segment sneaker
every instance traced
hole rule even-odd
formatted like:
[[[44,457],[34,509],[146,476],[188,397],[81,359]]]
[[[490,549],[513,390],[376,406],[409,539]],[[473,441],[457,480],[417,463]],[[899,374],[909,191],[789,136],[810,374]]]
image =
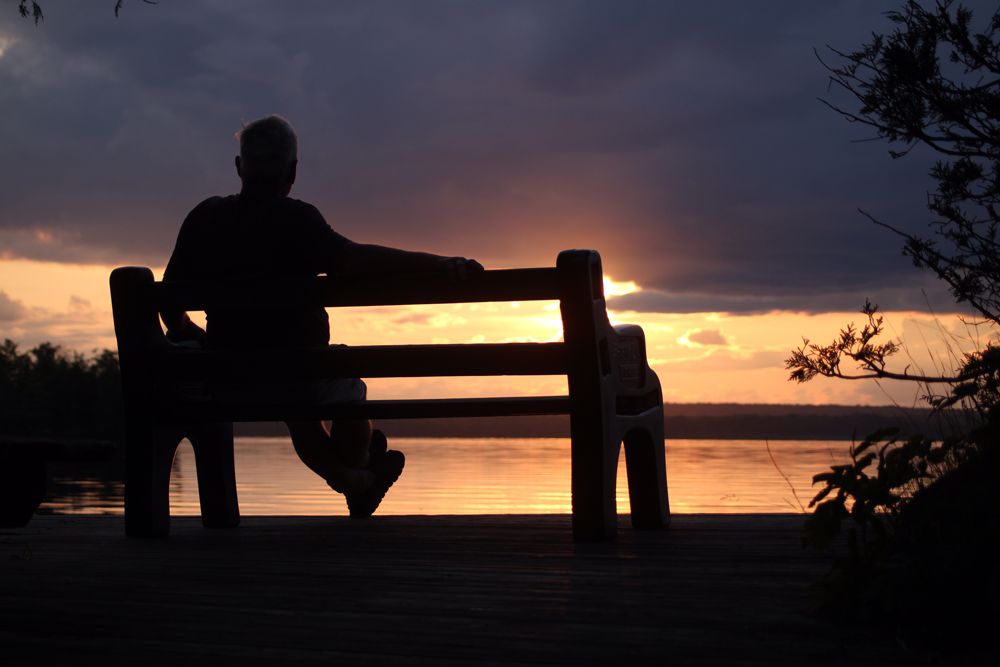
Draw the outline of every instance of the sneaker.
[[[346,498],[350,516],[359,519],[366,518],[372,515],[378,507],[388,490],[399,477],[405,464],[405,458],[402,452],[395,450],[388,450],[376,459],[369,468],[375,476],[375,481],[367,490],[355,496]]]

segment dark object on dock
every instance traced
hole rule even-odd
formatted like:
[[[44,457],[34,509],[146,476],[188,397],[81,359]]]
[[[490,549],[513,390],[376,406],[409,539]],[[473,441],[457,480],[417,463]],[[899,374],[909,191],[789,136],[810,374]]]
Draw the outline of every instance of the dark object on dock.
[[[670,531],[635,531],[624,516],[615,542],[572,542],[569,515],[376,516],[362,523],[343,517],[245,517],[242,528],[228,531],[205,531],[196,517],[175,517],[170,541],[125,540],[122,517],[40,516],[27,529],[0,532],[0,664],[20,665],[267,666],[471,665],[786,666],[888,667],[916,662],[898,644],[852,625],[835,624],[803,614],[810,601],[805,588],[829,566],[829,555],[800,548],[803,515],[674,515]]]
[[[0,437],[0,527],[13,527],[26,526],[45,497],[47,482],[46,463],[54,461],[86,462],[105,461],[111,459],[117,451],[112,442],[101,440],[83,440],[34,437]]]
[[[569,414],[572,445],[573,537],[579,540],[610,540],[617,531],[615,488],[618,459],[624,442],[633,527],[659,529],[670,522],[664,454],[662,391],[655,373],[647,365],[644,332],[636,325],[611,325],[607,316],[600,256],[590,249],[560,252],[556,267],[475,272],[463,281],[451,281],[443,273],[357,278],[322,277],[265,282],[155,282],[148,268],[122,267],[111,274],[111,289],[122,376],[126,424],[126,533],[135,538],[169,533],[168,485],[171,459],[181,438],[188,437],[195,452],[203,523],[208,527],[230,527],[240,523],[233,458],[232,422],[346,419],[379,419]],[[445,345],[368,346],[301,349],[210,350],[177,346],[167,341],[160,326],[159,311],[196,311],[217,308],[254,310],[304,305],[329,307],[525,301],[559,300],[564,330],[564,342]],[[252,381],[295,383],[318,378],[485,376],[501,375],[567,375],[569,396],[391,401],[372,401],[335,405],[226,404],[210,397],[212,382]],[[177,386],[201,387],[198,399],[181,393]]]

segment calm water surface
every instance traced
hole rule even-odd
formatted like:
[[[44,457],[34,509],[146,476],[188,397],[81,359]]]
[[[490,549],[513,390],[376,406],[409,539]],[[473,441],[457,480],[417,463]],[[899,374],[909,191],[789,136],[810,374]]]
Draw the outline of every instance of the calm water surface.
[[[405,472],[383,501],[379,514],[570,513],[570,443],[568,439],[435,439],[395,438],[389,445],[407,454]],[[668,483],[672,513],[800,512],[812,497],[811,476],[845,460],[849,443],[821,441],[771,441],[773,463],[764,440],[667,440],[666,445]],[[241,513],[247,515],[338,515],[348,513],[343,499],[300,463],[288,438],[236,438],[236,470]],[[75,514],[122,514],[122,482],[87,479],[83,480],[57,480],[56,493],[40,508],[40,513]],[[175,515],[196,515],[200,513],[193,451],[186,441],[181,444],[173,466],[170,492],[171,512]],[[628,494],[623,454],[618,469],[618,512],[628,513]]]

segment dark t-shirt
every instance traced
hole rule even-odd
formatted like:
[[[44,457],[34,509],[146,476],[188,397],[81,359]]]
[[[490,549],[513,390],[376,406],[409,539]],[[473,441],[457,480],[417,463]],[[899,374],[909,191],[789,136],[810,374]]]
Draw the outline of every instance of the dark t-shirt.
[[[255,279],[310,277],[331,272],[335,256],[350,241],[332,230],[315,206],[290,198],[233,196],[208,198],[192,210],[183,223],[171,258],[164,273],[165,281]],[[214,309],[206,312],[208,347],[317,347],[329,344],[329,318],[324,308],[294,308],[253,310]]]

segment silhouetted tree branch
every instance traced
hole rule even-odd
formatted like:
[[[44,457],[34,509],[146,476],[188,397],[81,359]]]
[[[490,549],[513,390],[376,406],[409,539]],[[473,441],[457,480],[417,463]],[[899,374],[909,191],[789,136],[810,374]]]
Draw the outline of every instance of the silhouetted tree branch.
[[[896,342],[876,343],[883,326],[876,307],[865,301],[866,325],[859,331],[851,324],[828,346],[811,345],[807,340],[785,361],[792,379],[802,383],[818,375],[848,379],[881,378],[948,384],[942,396],[928,391],[924,399],[936,410],[958,404],[972,409],[959,435],[942,438],[939,445],[919,434],[900,441],[897,429],[879,430],[851,449],[851,461],[812,478],[824,486],[809,505],[816,510],[806,523],[807,543],[819,549],[830,548],[847,522],[847,554],[836,558],[830,573],[817,584],[822,606],[852,618],[879,619],[898,637],[943,642],[961,635],[987,634],[997,618],[981,615],[983,582],[995,569],[995,555],[1000,546],[1000,522],[980,509],[993,497],[1000,474],[1000,347],[989,344],[964,356],[954,377],[934,377],[886,371],[886,360],[901,348]],[[927,207],[934,215],[932,239],[906,233],[868,216],[872,221],[904,237],[903,253],[944,280],[958,302],[966,302],[990,324],[1000,324],[1000,250],[997,237],[1000,167],[1000,10],[996,10],[981,33],[971,30],[972,12],[950,0],[938,0],[930,10],[911,0],[899,11],[886,14],[897,27],[890,35],[873,34],[871,42],[853,54],[830,49],[839,58],[836,67],[822,63],[830,73],[831,87],[850,93],[861,106],[855,113],[823,101],[849,121],[874,129],[878,138],[903,147],[889,152],[897,160],[922,143],[942,156],[929,172],[938,187],[927,195]],[[935,612],[942,607],[958,611],[944,620]],[[853,362],[859,370],[841,370],[843,362]]]
[[[851,54],[829,48],[841,61],[836,67],[821,61],[831,75],[830,84],[850,93],[862,106],[856,113],[822,101],[849,120],[873,128],[881,139],[904,145],[902,150],[889,150],[892,158],[901,158],[921,143],[949,159],[938,160],[929,173],[937,183],[937,190],[928,194],[928,209],[939,218],[931,223],[936,239],[927,239],[900,231],[878,220],[874,221],[904,237],[904,253],[919,267],[929,268],[945,281],[958,302],[967,302],[986,319],[1000,325],[1000,249],[997,237],[1000,196],[1000,10],[994,13],[982,33],[971,29],[972,11],[949,0],[937,0],[933,9],[925,9],[912,0],[899,12],[888,12],[887,17],[899,27],[889,36],[875,34],[870,44]]]
[[[963,380],[963,376],[935,376],[913,375],[906,372],[898,373],[886,370],[887,359],[901,348],[893,341],[877,345],[873,340],[883,332],[883,317],[878,314],[878,307],[867,301],[861,312],[867,316],[868,321],[859,332],[853,323],[841,331],[839,337],[827,346],[811,345],[808,339],[803,339],[803,345],[792,351],[792,356],[785,361],[787,369],[792,371],[790,379],[803,383],[818,375],[850,380],[865,379],[888,379],[907,380],[926,383],[955,383]],[[842,370],[841,365],[844,359],[855,361],[862,374],[853,374]]]
[[[41,7],[36,2],[32,1],[30,14],[33,18],[36,25],[38,25],[39,21],[44,19]],[[29,18],[29,10],[27,6],[27,0],[20,0],[19,5],[19,12],[23,18]]]
[[[895,160],[904,157],[920,143],[943,155],[929,171],[937,190],[928,193],[927,207],[935,216],[932,239],[906,233],[863,212],[871,221],[903,237],[903,254],[911,258],[915,266],[929,268],[947,284],[958,303],[967,303],[986,321],[1000,325],[1000,247],[997,234],[1000,223],[1000,29],[1000,10],[996,10],[981,32],[972,31],[972,11],[949,0],[938,0],[930,10],[911,0],[901,10],[887,13],[888,19],[898,27],[889,35],[873,34],[872,41],[857,52],[847,53],[828,47],[839,61],[831,66],[816,54],[830,75],[830,86],[848,92],[861,106],[856,113],[821,99],[849,121],[875,129],[876,137],[904,147],[888,151]],[[1000,396],[988,389],[986,380],[1000,371],[1000,352],[990,345],[965,357],[955,376],[928,376],[886,371],[886,359],[900,349],[896,343],[875,344],[874,339],[883,331],[876,307],[867,302],[862,311],[869,321],[859,333],[852,324],[842,331],[839,338],[827,346],[810,345],[807,340],[785,361],[792,381],[805,382],[818,375],[848,379],[892,379],[955,384],[948,396],[927,396],[935,407],[951,405],[962,398],[971,398],[982,410],[996,404]],[[855,362],[859,372],[841,370],[845,359]]]
[[[28,0],[19,0],[19,11],[22,17],[34,19],[35,25],[44,20],[44,16],[41,7],[35,0],[30,0],[31,7],[29,12],[28,4]],[[114,14],[117,19],[120,9],[122,8],[124,0],[116,0],[114,8]],[[147,4],[158,4],[158,0],[142,0]]]

